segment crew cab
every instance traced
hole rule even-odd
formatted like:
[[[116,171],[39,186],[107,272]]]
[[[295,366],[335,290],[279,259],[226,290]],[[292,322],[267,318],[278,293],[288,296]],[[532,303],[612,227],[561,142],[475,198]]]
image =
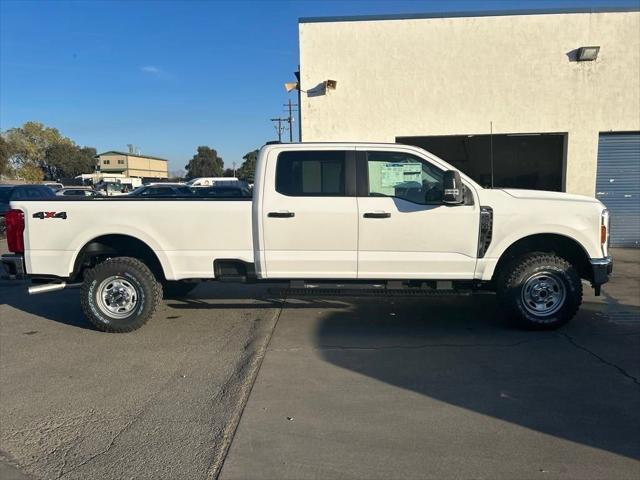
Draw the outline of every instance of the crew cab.
[[[556,328],[572,318],[581,304],[584,279],[598,292],[611,273],[612,261],[608,254],[608,212],[596,198],[554,192],[484,188],[436,156],[413,146],[370,143],[304,143],[265,145],[258,154],[253,197],[188,196],[163,198],[119,197],[24,199],[13,201],[7,216],[9,254],[1,257],[10,277],[38,279],[30,289],[31,294],[80,286],[84,315],[101,331],[130,332],[150,320],[164,294],[184,295],[200,280],[216,280],[246,282],[290,281],[296,296],[326,284],[341,289],[356,285],[374,294],[419,294],[494,291],[507,315],[526,328]]]

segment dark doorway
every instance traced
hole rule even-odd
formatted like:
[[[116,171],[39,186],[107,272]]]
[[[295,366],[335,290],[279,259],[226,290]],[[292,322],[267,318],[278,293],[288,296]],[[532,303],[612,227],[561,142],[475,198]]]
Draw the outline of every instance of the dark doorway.
[[[565,143],[565,134],[505,134],[493,135],[494,188],[516,188],[560,191],[564,190],[563,179]],[[397,137],[396,142],[421,147],[443,159],[468,175],[484,187],[491,187],[491,135],[457,135],[450,136]]]

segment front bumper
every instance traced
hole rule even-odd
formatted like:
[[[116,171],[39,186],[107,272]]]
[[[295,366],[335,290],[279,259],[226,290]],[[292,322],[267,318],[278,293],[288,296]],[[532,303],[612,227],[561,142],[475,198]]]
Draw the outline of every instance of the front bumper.
[[[599,287],[603,284],[609,282],[609,277],[612,272],[613,268],[613,261],[612,257],[608,256],[603,258],[591,259],[590,261],[592,268],[592,284],[598,293],[599,291]]]
[[[0,271],[0,278],[14,280],[22,280],[26,278],[26,273],[23,254],[5,254],[0,257],[0,262],[3,268]]]

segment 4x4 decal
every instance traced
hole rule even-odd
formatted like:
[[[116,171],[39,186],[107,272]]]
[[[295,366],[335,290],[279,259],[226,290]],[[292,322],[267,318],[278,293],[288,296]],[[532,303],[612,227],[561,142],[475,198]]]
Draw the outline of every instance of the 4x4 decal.
[[[67,213],[65,212],[37,212],[33,214],[33,218],[43,219],[54,218],[67,219]]]

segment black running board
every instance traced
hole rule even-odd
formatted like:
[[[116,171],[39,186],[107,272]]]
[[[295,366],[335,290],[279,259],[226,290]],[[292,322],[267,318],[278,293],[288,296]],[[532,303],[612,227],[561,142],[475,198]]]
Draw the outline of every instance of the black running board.
[[[365,289],[361,288],[356,289],[348,288],[273,288],[269,289],[269,293],[284,297],[330,296],[351,297],[408,297],[464,295],[470,295],[474,292],[470,290],[458,290],[450,289],[446,290],[436,289],[413,289],[409,288],[403,289],[396,289],[374,288]]]

